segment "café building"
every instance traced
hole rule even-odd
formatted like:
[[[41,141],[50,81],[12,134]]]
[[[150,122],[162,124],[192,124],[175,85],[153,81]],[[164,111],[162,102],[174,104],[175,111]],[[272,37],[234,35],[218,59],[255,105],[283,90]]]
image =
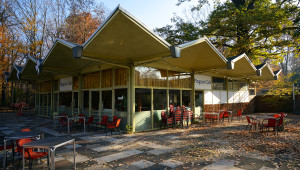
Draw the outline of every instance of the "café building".
[[[34,84],[36,89],[35,102],[35,112],[40,115],[52,117],[61,113],[72,115],[82,114],[99,118],[103,115],[116,115],[122,119],[121,126],[124,130],[126,125],[131,125],[134,131],[150,130],[160,127],[161,111],[168,111],[169,105],[180,106],[184,105],[193,111],[194,117],[199,117],[205,111],[216,111],[222,109],[238,110],[243,109],[249,104],[249,82],[263,80],[276,80],[280,71],[273,72],[267,64],[253,65],[246,54],[225,58],[206,37],[180,45],[173,46],[157,35],[119,5],[105,21],[91,36],[84,44],[78,44],[60,39],[56,40],[44,59],[36,59],[28,56],[26,63],[22,66],[14,65],[6,78],[10,81],[25,81]]]

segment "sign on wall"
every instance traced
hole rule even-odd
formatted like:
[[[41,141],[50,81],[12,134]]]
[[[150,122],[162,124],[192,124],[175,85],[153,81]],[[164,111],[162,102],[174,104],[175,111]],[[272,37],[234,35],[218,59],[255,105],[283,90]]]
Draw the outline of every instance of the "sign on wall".
[[[72,77],[64,77],[66,78],[61,78],[59,84],[59,90],[62,91],[67,91],[72,90]]]
[[[198,90],[206,89],[207,90],[211,90],[212,88],[212,80],[211,76],[209,76],[196,74],[194,75],[195,83],[194,81],[195,87],[195,89]]]

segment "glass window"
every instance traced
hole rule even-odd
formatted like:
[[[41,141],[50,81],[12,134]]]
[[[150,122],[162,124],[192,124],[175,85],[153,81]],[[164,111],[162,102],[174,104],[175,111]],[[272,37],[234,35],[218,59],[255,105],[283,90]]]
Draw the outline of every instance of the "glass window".
[[[237,81],[233,81],[233,89],[234,91],[238,91],[239,89],[239,82]]]
[[[102,91],[102,102],[103,106],[102,109],[112,109],[112,91],[110,90],[108,91]]]
[[[89,108],[89,91],[84,91],[83,94],[83,108],[86,110],[90,109]]]
[[[117,86],[126,85],[127,83],[127,69],[125,68],[118,68],[120,69],[115,69],[115,85]]]
[[[239,85],[240,91],[247,91],[247,83],[245,82],[240,82]]]
[[[99,110],[99,106],[100,92],[98,91],[93,91],[91,92],[92,94],[92,110]]]
[[[183,90],[182,93],[182,104],[186,106],[187,107],[191,107],[191,99],[192,91],[190,90]]]
[[[78,108],[78,92],[74,92],[74,108]]]
[[[172,71],[170,71],[168,72],[169,80],[169,87],[178,88],[192,88],[191,83],[191,75],[184,73]]]
[[[154,110],[165,110],[167,107],[167,90],[163,89],[154,89],[153,92],[153,98]]]
[[[233,90],[233,80],[228,80],[228,90]]]
[[[215,90],[226,90],[226,86],[225,79],[223,78],[213,77],[212,80],[212,89]]]
[[[165,70],[161,70],[153,68],[145,67],[136,67],[135,70],[135,84],[136,86],[140,86],[159,87],[167,87],[167,71]]]
[[[112,87],[113,74],[112,70],[103,70],[102,73],[101,78],[102,76],[101,81],[102,79],[101,86],[103,88]]]
[[[137,88],[136,90],[135,88],[135,108],[136,112],[146,111],[150,111],[151,109],[151,90],[149,89],[141,89]]]
[[[83,89],[99,88],[100,86],[100,72],[94,72],[92,73],[88,73],[83,75]]]
[[[72,92],[62,92],[60,93],[59,94],[59,105],[62,106],[71,106],[72,100]]]
[[[120,111],[127,111],[127,89],[116,89],[115,92],[115,110]]]
[[[169,103],[170,105],[174,105],[176,108],[176,106],[180,106],[180,90],[169,90]]]

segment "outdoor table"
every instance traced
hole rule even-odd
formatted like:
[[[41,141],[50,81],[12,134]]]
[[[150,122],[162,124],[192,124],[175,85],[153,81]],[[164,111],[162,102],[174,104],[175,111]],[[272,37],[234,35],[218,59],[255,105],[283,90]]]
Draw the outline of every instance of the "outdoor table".
[[[85,125],[85,117],[71,117],[69,118],[68,119],[68,133],[70,133],[70,122],[69,124],[70,120],[80,119],[83,119],[84,130],[84,134],[86,132]]]
[[[68,119],[68,116],[66,115],[56,115],[58,116],[54,116],[53,121],[53,128],[57,127],[58,123],[57,124],[57,120],[61,118],[65,118]]]
[[[224,110],[220,110],[219,112],[220,114],[225,111],[227,111],[230,116],[231,120],[232,123],[233,117],[233,112],[232,111]]]
[[[51,138],[42,139],[38,141],[34,141],[23,145],[23,154],[22,158],[23,164],[23,170],[25,169],[25,165],[24,152],[25,148],[35,148],[44,149],[48,150],[48,153],[49,163],[51,158],[51,161],[50,166],[52,170],[56,169],[55,168],[55,160],[54,162],[55,152],[56,148],[69,144],[73,143],[73,147],[74,165],[74,169],[76,169],[75,154],[75,138],[63,137],[49,137]]]
[[[3,168],[6,168],[6,155],[7,157],[6,148],[6,144],[8,140],[17,140],[27,138],[35,138],[39,140],[41,138],[43,138],[43,133],[38,132],[34,132],[30,131],[31,132],[17,132],[4,137],[4,151],[3,164]],[[13,162],[14,160],[14,147],[13,149]],[[14,143],[13,141],[12,143]]]
[[[213,112],[204,112],[203,115],[203,121],[205,126],[206,119],[206,115],[217,115],[218,121],[218,125],[219,123],[219,113]]]
[[[261,126],[263,126],[262,122],[264,121],[262,120],[275,119],[277,120],[277,118],[270,116],[250,116],[253,118],[259,121],[260,123],[261,121]],[[257,125],[257,130],[258,128],[258,123]]]

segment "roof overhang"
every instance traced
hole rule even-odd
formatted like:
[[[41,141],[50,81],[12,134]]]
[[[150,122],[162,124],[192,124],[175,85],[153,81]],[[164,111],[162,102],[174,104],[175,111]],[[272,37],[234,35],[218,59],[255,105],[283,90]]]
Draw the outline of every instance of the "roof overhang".
[[[272,71],[270,67],[267,63],[262,63],[264,64],[261,64],[257,66],[256,65],[258,75],[254,76],[253,76],[248,77],[254,81],[263,80],[275,80],[276,78],[273,71]]]
[[[14,63],[11,70],[11,71],[7,79],[7,81],[19,81],[21,77],[21,72],[23,68],[23,67],[15,65]]]
[[[167,69],[174,70],[189,72],[194,72],[196,73],[206,71],[210,71],[218,69],[222,69],[227,68],[227,60],[213,45],[206,37],[200,39],[189,42],[172,48],[171,49],[173,57],[162,60],[155,63],[150,64],[146,65],[149,66],[158,67]]]
[[[67,41],[59,39],[57,39],[51,49],[42,63],[42,68],[39,63],[37,63],[37,67],[42,69],[40,74],[46,73],[50,75],[54,74],[59,75],[78,75],[83,68],[94,66],[98,64],[98,63],[94,61],[85,60],[83,59],[74,57],[73,50],[74,52],[73,48],[80,47],[80,45],[79,44],[71,43]]]
[[[118,6],[106,20],[83,45],[83,49],[82,53],[81,58],[98,60],[100,63],[104,63],[128,67],[134,65],[138,65],[145,62],[150,62],[169,57],[171,57],[170,46],[167,42],[157,35],[125,10],[119,6]]]
[[[223,76],[227,77],[240,78],[248,78],[249,76],[253,76],[257,75],[257,71],[255,67],[245,53],[241,55],[236,56],[228,58],[227,59],[228,61],[227,66],[228,64],[227,69],[217,70],[216,70],[214,74]]]

